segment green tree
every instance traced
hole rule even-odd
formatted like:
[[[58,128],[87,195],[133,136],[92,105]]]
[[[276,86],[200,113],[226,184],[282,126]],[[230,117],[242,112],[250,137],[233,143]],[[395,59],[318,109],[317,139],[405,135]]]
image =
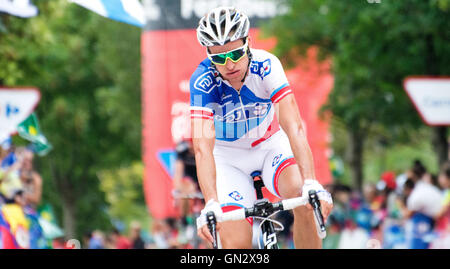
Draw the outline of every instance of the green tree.
[[[347,154],[352,173],[353,185],[360,189],[363,181],[364,144],[369,134],[381,130],[383,135],[389,137],[393,142],[406,141],[413,135],[415,130],[423,125],[402,88],[402,81],[407,75],[436,74],[446,74],[449,70],[449,58],[448,35],[449,23],[446,19],[448,5],[448,1],[423,1],[419,0],[403,1],[391,1],[385,0],[378,4],[363,0],[350,3],[343,1],[322,0],[302,1],[288,0],[282,2],[289,7],[289,12],[274,19],[264,27],[266,34],[272,33],[279,39],[275,52],[288,64],[299,55],[304,55],[307,49],[313,46],[318,46],[320,59],[331,59],[335,82],[333,90],[324,109],[332,112],[334,118],[344,125],[348,133]],[[446,148],[442,138],[437,148]],[[428,68],[431,63],[435,71]]]
[[[52,203],[62,219],[67,238],[79,237],[84,231],[96,228],[107,229],[110,225],[105,194],[100,190],[98,172],[130,164],[135,160],[140,160],[140,28],[109,20],[65,0],[36,1],[41,14],[28,20],[2,14],[3,32],[0,32],[0,66],[8,66],[0,69],[0,80],[3,84],[11,86],[22,85],[33,85],[41,90],[41,100],[36,112],[40,120],[42,129],[53,146],[53,150],[46,156],[37,160],[38,168],[44,179],[44,200]]]
[[[148,211],[145,204],[145,199],[142,191],[143,187],[143,166],[142,162],[134,162],[129,166],[122,167],[115,169],[109,169],[99,172],[98,176],[100,180],[100,188],[105,193],[107,202],[109,203],[108,212],[112,219],[119,220],[127,224],[131,223],[133,220],[137,220],[141,222],[148,222],[149,218]]]

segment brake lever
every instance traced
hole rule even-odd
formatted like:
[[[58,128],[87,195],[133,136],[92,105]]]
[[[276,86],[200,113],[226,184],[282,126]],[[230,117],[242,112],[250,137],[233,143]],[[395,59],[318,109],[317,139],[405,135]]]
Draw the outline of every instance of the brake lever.
[[[325,228],[323,216],[321,211],[321,207],[320,202],[318,198],[317,194],[315,190],[311,190],[308,192],[309,202],[313,208],[314,214],[318,223],[320,230],[320,232],[324,233],[326,229]]]
[[[217,223],[216,218],[214,212],[210,211],[211,212],[207,212],[206,216],[207,222],[208,227],[211,234],[213,238],[213,247],[214,249],[218,249],[217,237],[216,226]]]

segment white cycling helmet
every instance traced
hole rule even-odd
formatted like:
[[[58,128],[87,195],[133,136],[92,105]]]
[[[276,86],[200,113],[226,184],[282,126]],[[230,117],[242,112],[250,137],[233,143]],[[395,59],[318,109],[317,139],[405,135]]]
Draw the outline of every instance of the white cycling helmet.
[[[198,28],[197,29],[197,37],[200,44],[207,47],[211,46],[222,45],[248,36],[250,25],[248,17],[233,7],[219,7],[210,11],[210,12],[200,19]]]

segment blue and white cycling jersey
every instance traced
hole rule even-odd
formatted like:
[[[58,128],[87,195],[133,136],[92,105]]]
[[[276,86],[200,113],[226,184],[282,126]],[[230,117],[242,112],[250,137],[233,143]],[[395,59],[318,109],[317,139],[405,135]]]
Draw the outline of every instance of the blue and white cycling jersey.
[[[256,49],[251,49],[253,57],[244,83],[239,92],[230,85],[228,81],[222,79],[216,70],[211,66],[211,62],[208,58],[202,61],[190,79],[190,92],[191,118],[213,119],[216,135],[216,144],[220,145],[243,148],[253,148],[280,130],[274,111],[273,104],[278,102],[292,92],[281,64],[278,58],[267,51]]]

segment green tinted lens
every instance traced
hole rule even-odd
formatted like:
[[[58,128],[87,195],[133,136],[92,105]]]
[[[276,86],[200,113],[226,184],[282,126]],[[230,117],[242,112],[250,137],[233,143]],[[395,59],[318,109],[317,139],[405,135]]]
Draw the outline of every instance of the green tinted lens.
[[[245,54],[245,50],[243,49],[239,49],[232,51],[227,54],[227,55],[231,60],[235,62],[241,59]]]
[[[227,56],[227,54],[218,54],[220,55],[215,55],[211,56],[211,60],[213,63],[222,65],[225,64]]]

